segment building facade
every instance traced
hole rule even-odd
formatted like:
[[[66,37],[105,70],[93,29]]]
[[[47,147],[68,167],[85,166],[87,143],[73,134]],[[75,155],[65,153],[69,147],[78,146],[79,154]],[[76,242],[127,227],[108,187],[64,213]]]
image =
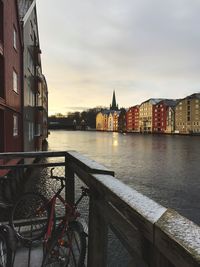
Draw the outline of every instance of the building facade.
[[[22,151],[23,147],[22,114],[22,71],[21,73],[22,65],[22,43],[20,27],[18,13],[17,2],[14,0],[0,0],[0,152],[5,152]]]
[[[114,131],[114,111],[110,111],[109,115],[108,116],[108,125],[107,130],[110,131]]]
[[[155,105],[153,105],[153,132],[156,133],[173,133],[175,129],[174,127],[175,125],[175,114],[174,110],[176,105],[178,101],[176,100],[170,99],[166,99],[161,101]]]
[[[119,116],[118,121],[118,131],[121,132],[126,132],[126,109],[122,108],[121,107]]]
[[[152,133],[153,129],[153,106],[155,105],[163,99],[153,99],[153,98],[144,102],[140,105],[139,112],[139,124],[140,132],[145,133]]]
[[[24,85],[23,98],[24,100],[23,105],[24,113],[23,120],[24,142],[24,151],[29,151],[42,150],[42,144],[47,135],[48,100],[48,93],[46,79],[42,73],[41,58],[41,53],[39,40],[38,25],[37,20],[36,1],[34,0],[18,0],[18,4],[23,37],[24,52],[23,55],[23,75]]]
[[[200,93],[196,93],[189,96],[179,101],[177,105],[176,104],[175,115],[175,131],[176,133],[187,134],[200,134]]]
[[[113,131],[117,132],[119,129],[119,121],[120,111],[114,111],[113,114]]]
[[[108,129],[108,122],[109,110],[104,110],[102,111],[98,113],[97,112],[96,119],[96,129],[100,131],[107,131]]]
[[[126,131],[129,132],[138,132],[140,131],[139,124],[139,107],[137,104],[136,106],[130,107],[127,112],[126,115]]]

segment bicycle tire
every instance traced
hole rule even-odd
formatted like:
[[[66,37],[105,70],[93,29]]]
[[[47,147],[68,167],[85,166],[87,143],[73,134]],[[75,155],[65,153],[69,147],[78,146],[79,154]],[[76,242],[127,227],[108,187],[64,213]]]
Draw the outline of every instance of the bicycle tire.
[[[36,193],[26,193],[20,197],[18,201],[15,204],[12,210],[11,217],[11,225],[17,235],[22,241],[26,242],[30,242],[34,241],[39,240],[45,235],[47,228],[50,215],[50,207],[47,206],[48,201],[43,195]]]
[[[10,267],[12,263],[12,253],[11,249],[10,249],[8,244],[7,239],[4,233],[0,232],[0,267]]]
[[[43,261],[42,267],[83,267],[84,265],[85,258],[86,254],[86,235],[84,232],[83,227],[80,222],[74,221],[69,224],[69,226],[65,232],[63,236],[62,234],[62,230],[60,229],[56,232],[49,244],[48,247],[46,254]]]

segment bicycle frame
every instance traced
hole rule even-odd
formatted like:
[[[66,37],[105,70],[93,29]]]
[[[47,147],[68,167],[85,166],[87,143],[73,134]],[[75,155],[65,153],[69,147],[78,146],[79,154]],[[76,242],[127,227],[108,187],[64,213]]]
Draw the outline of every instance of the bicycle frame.
[[[51,208],[50,215],[48,223],[47,231],[45,235],[44,242],[45,243],[47,244],[48,241],[51,237],[53,230],[54,226],[56,226],[54,220],[54,218],[56,201],[58,198],[65,208],[65,214],[56,228],[57,230],[60,226],[63,231],[62,230],[62,235],[64,234],[64,230],[68,227],[69,222],[77,219],[80,215],[80,214],[77,210],[77,205],[79,204],[83,197],[87,195],[86,188],[84,192],[83,190],[81,195],[79,198],[73,206],[66,202],[66,201],[61,195],[62,190],[64,189],[65,185],[62,184],[61,187],[55,194],[48,202],[45,206],[49,206]],[[42,210],[43,206],[39,209]]]

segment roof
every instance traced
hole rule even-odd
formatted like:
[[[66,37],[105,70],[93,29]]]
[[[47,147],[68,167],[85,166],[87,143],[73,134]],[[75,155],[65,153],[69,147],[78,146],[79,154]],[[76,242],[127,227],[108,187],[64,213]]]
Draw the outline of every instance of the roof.
[[[181,99],[165,99],[161,101],[160,100],[160,104],[161,102],[165,105],[171,107],[175,107],[180,100]]]
[[[200,93],[195,93],[191,95],[186,97],[187,98],[194,99],[192,98],[199,99],[200,99]]]
[[[153,105],[158,104],[156,103],[163,101],[161,100],[166,100],[162,98],[151,98],[147,100],[143,102],[142,102],[140,106],[145,103],[148,102]]]
[[[30,7],[34,1],[35,0],[18,0],[18,5],[20,20],[24,20],[23,19],[28,11]]]

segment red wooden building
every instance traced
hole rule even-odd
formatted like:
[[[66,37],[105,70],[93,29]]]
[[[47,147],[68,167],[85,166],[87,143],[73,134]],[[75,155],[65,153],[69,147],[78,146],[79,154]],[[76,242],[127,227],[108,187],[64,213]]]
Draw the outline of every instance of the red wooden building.
[[[22,71],[22,48],[20,28],[18,14],[17,0],[0,0],[0,152],[23,151],[22,142]]]
[[[126,128],[127,132],[139,132],[139,107],[137,104],[136,106],[130,107],[127,112],[126,115]]]
[[[170,99],[166,99],[161,101],[155,105],[153,105],[153,132],[156,133],[172,133],[174,130],[174,113],[173,111],[175,106],[177,102],[177,100]]]

